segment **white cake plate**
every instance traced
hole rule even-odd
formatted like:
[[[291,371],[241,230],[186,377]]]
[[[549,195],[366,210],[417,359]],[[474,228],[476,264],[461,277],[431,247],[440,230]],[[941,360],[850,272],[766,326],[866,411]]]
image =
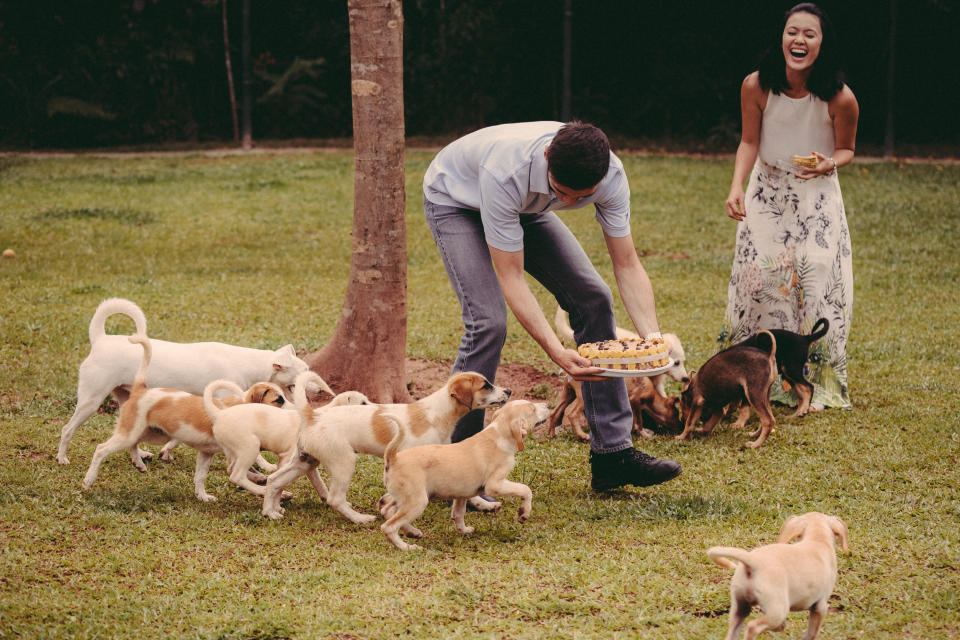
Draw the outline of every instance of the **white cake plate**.
[[[670,358],[668,364],[654,369],[610,369],[600,368],[603,370],[598,375],[605,377],[621,378],[650,377],[658,375],[667,371],[675,364],[674,360]]]

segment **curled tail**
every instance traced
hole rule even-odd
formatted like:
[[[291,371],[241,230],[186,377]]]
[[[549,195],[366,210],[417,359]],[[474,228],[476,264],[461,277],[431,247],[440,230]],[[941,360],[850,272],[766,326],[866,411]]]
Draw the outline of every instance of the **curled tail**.
[[[99,338],[105,335],[105,322],[108,317],[115,314],[124,314],[131,318],[136,326],[136,335],[147,336],[147,323],[144,313],[136,304],[129,300],[121,298],[110,298],[100,303],[97,308],[91,321],[88,331],[89,338],[92,346]]]
[[[310,424],[313,418],[313,409],[309,403],[306,396],[306,390],[307,384],[312,382],[322,390],[333,396],[334,392],[320,376],[311,370],[307,370],[298,374],[294,382],[294,404],[301,417],[301,428]]]
[[[770,341],[770,346],[769,353],[771,361],[775,361],[776,351],[776,340],[771,332],[766,330],[762,330],[757,333],[757,339],[760,335],[765,334]],[[757,344],[759,345],[759,341]]]
[[[144,334],[137,333],[128,337],[129,341],[134,344],[140,344],[143,350],[142,358],[134,379],[133,386],[133,390],[141,390],[146,388],[146,380],[147,372],[152,356],[152,346],[148,337]]]
[[[719,565],[728,568],[736,568],[738,563],[743,564],[748,573],[752,572],[753,568],[750,562],[750,552],[741,548],[716,546],[708,549],[706,553],[709,558]]]
[[[384,412],[380,414],[385,418],[393,422],[396,428],[396,432],[393,438],[387,446],[384,452],[385,472],[386,473],[395,459],[398,452],[405,438],[405,429],[398,419],[393,415]]]
[[[205,409],[211,420],[215,420],[219,412],[223,410],[216,401],[214,397],[217,391],[223,389],[227,389],[235,395],[243,397],[245,392],[233,381],[224,379],[220,379],[211,382],[204,388],[203,399]]]
[[[815,323],[808,338],[809,344],[823,337],[829,329],[829,321],[825,318],[820,318]],[[818,329],[822,324],[822,329]]]

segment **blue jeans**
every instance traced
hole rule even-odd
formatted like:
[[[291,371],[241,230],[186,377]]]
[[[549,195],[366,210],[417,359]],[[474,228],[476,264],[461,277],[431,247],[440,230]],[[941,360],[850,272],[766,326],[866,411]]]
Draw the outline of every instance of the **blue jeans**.
[[[424,199],[426,219],[439,250],[449,278],[461,305],[464,332],[452,371],[475,371],[494,381],[507,331],[507,306],[492,263],[479,212],[436,204]],[[594,267],[573,234],[553,212],[541,214],[521,214],[520,219],[524,232],[524,269],[556,297],[558,304],[567,311],[578,344],[615,338],[615,321],[611,291]],[[591,429],[591,449],[597,453],[610,453],[631,447],[633,418],[624,380],[613,378],[605,381],[582,383],[585,416]],[[451,439],[455,442],[479,432],[483,426],[484,411],[476,409],[460,420]]]

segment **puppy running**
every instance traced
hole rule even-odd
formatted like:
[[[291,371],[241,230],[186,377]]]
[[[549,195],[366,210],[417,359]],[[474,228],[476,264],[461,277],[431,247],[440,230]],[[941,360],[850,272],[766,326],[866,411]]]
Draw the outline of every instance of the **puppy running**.
[[[510,398],[511,390],[493,385],[483,375],[473,372],[461,372],[453,375],[441,388],[411,404],[388,404],[331,408],[299,431],[299,454],[280,466],[267,482],[262,515],[274,519],[282,517],[278,497],[281,490],[300,476],[322,464],[329,472],[330,492],[320,497],[355,524],[371,523],[376,516],[356,512],[346,498],[347,490],[355,468],[356,454],[361,453],[382,457],[387,446],[396,435],[397,427],[385,414],[389,414],[401,422],[408,434],[404,446],[448,443],[457,421],[471,410],[502,405]]]
[[[215,501],[216,497],[206,492],[205,481],[213,455],[221,450],[212,434],[212,422],[204,408],[203,399],[199,396],[175,389],[148,388],[146,384],[147,371],[151,361],[153,341],[143,335],[132,335],[127,340],[142,347],[142,358],[131,389],[128,401],[121,406],[113,433],[109,439],[97,446],[82,484],[84,491],[95,483],[102,462],[108,456],[119,451],[128,450],[133,463],[142,473],[147,470],[141,459],[137,445],[142,442],[161,444],[177,439],[197,450],[194,482],[196,498],[203,502]],[[273,407],[283,406],[284,400],[281,389],[272,383],[256,383],[245,394],[234,382],[228,382],[223,387],[235,395],[211,402],[222,402],[224,406],[251,403]],[[274,468],[258,455],[254,459],[265,471]],[[264,480],[264,476],[251,473],[251,479]]]
[[[758,414],[762,426],[750,436],[756,440],[746,443],[746,447],[755,448],[762,445],[774,427],[775,421],[770,405],[769,392],[776,375],[776,357],[777,343],[769,331],[760,331],[770,340],[769,352],[756,347],[736,345],[717,353],[706,362],[700,370],[691,373],[691,378],[681,393],[681,402],[684,419],[684,431],[675,439],[688,441],[700,417],[704,419],[703,433],[710,433],[724,415],[724,409],[731,404],[743,404],[734,428],[742,428],[749,417],[751,406]]]
[[[218,380],[210,383],[204,391],[203,401],[207,412],[213,420],[212,434],[227,457],[230,481],[257,495],[263,496],[266,489],[250,480],[245,472],[263,449],[278,455],[278,468],[298,456],[297,441],[303,414],[324,411],[347,402],[366,402],[366,396],[352,392],[337,396],[325,407],[315,410],[307,403],[305,386],[312,383],[333,396],[332,391],[321,377],[309,370],[299,374],[295,380],[295,402],[299,411],[278,410],[264,405],[239,405],[223,409],[213,403],[213,394],[222,386],[232,384],[228,381]],[[319,476],[308,474],[312,483],[321,494],[325,489]]]
[[[527,520],[531,512],[532,492],[527,485],[507,480],[507,476],[515,465],[515,453],[524,449],[524,438],[529,431],[546,420],[549,410],[545,403],[534,403],[524,400],[515,400],[507,403],[495,413],[492,421],[479,433],[454,444],[416,446],[400,451],[407,434],[403,428],[397,428],[397,434],[385,450],[384,483],[388,493],[380,501],[380,513],[389,519],[380,527],[387,539],[403,551],[421,548],[400,540],[398,529],[413,537],[421,537],[422,533],[410,524],[423,512],[431,498],[453,498],[452,517],[457,531],[464,534],[473,532],[475,528],[464,526],[464,516],[467,499],[482,493],[494,496],[516,496],[522,499],[518,519],[521,523]]]
[[[285,389],[292,384],[297,374],[309,368],[296,354],[291,344],[274,351],[241,347],[214,342],[176,343],[152,339],[153,359],[146,380],[147,386],[179,389],[188,393],[200,395],[208,383],[217,379],[228,379],[245,389],[258,382],[270,381]],[[122,405],[133,382],[141,357],[139,350],[125,336],[105,334],[105,319],[114,314],[125,314],[135,321],[137,335],[147,335],[146,319],[141,309],[131,301],[112,297],[99,305],[89,325],[90,352],[79,368],[78,399],[74,414],[62,429],[57,458],[60,464],[68,464],[67,448],[77,428],[94,413],[109,394],[113,394]],[[140,452],[143,457],[150,457],[149,452]]]
[[[715,563],[735,570],[730,587],[731,600],[729,628],[726,640],[737,640],[742,625],[754,605],[763,611],[763,616],[747,624],[746,639],[752,640],[765,630],[783,630],[789,611],[809,610],[810,614],[803,640],[815,640],[828,609],[828,601],[837,580],[837,563],[835,549],[835,537],[839,540],[842,550],[848,552],[848,529],[840,518],[810,511],[802,516],[792,516],[782,526],[777,543],[760,547],[751,551],[733,547],[711,547],[706,553]],[[798,536],[800,541],[795,544],[788,543]]]

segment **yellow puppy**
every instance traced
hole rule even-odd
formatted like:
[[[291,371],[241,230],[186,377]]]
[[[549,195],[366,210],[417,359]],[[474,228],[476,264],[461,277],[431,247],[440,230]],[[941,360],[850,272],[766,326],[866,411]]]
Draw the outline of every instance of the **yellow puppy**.
[[[837,564],[835,550],[835,536],[839,539],[843,552],[848,551],[848,533],[846,525],[840,518],[816,512],[810,512],[801,516],[792,516],[782,526],[777,543],[760,547],[751,551],[730,547],[711,547],[706,554],[718,565],[736,569],[730,584],[731,602],[729,629],[726,640],[735,640],[752,606],[758,606],[763,612],[763,616],[752,621],[747,626],[746,638],[752,640],[765,629],[780,630],[784,627],[788,611],[810,611],[808,626],[802,640],[815,640],[828,608],[828,600],[837,579]],[[796,537],[801,539],[795,544],[788,544]]]
[[[515,452],[523,450],[524,438],[531,429],[544,422],[549,414],[549,407],[544,403],[534,403],[524,400],[515,400],[507,403],[495,413],[492,421],[479,433],[457,443],[442,445],[426,445],[400,450],[407,435],[401,427],[385,451],[384,483],[388,492],[380,501],[380,512],[389,519],[380,527],[388,540],[401,550],[418,549],[418,545],[409,545],[399,538],[398,529],[414,537],[420,537],[421,532],[409,524],[422,513],[431,498],[453,498],[452,518],[459,533],[471,533],[474,528],[465,526],[463,518],[467,499],[483,493],[493,496],[516,496],[522,499],[519,515],[519,522],[525,522],[531,512],[532,494],[527,485],[507,480],[507,476],[515,465]]]

